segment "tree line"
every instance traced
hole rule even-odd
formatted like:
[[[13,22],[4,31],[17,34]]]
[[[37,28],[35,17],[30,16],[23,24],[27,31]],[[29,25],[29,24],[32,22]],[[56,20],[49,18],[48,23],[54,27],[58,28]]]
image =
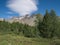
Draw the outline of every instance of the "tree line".
[[[40,34],[39,35],[44,38],[51,38],[56,37],[60,38],[60,23],[59,19],[60,21],[59,16],[57,16],[54,10],[51,10],[49,13],[48,10],[46,10],[46,12],[42,20],[42,22],[39,17],[38,15],[37,20],[39,21],[36,21],[37,25],[36,26],[39,31]]]
[[[43,19],[41,19],[41,15],[40,14],[36,14],[36,18],[35,23],[37,25],[33,26],[30,26],[26,24],[24,24],[17,22],[9,23],[5,21],[0,21],[0,35],[1,33],[6,34],[13,34],[27,37],[37,37],[50,38],[56,37],[60,38],[60,20],[58,16],[56,14],[54,10],[51,10],[49,13],[48,10],[46,10],[46,12],[44,16],[43,15]]]

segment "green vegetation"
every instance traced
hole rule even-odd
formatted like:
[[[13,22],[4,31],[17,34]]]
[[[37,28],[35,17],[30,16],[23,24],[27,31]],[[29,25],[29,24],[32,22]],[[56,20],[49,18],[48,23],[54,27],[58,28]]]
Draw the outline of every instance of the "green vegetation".
[[[43,37],[43,38],[53,38],[54,37],[60,38],[60,36],[57,35],[60,35],[60,33],[59,32],[60,32],[60,25],[59,24],[60,24],[60,21],[58,20],[59,19],[58,16],[56,15],[54,10],[51,10],[51,12],[49,14],[48,11],[46,10],[46,14],[44,15],[43,20],[41,22],[39,18],[39,21],[37,23],[36,27],[37,27],[37,29],[38,29],[41,37]],[[58,31],[59,31],[59,32]]]
[[[28,45],[26,44],[31,45],[60,45],[60,39],[52,39],[40,38],[29,38],[22,36],[16,35],[6,34],[4,35],[0,35],[0,45]]]
[[[41,42],[40,40],[37,40],[37,38],[33,39],[34,38],[29,38],[17,36],[9,35],[1,35],[0,38],[0,45],[28,45],[26,44],[31,45],[46,45],[44,44],[48,45],[50,43],[48,42],[43,42],[45,41]],[[41,40],[42,40],[42,39],[41,38]],[[47,39],[47,41],[48,41],[48,40]]]
[[[46,12],[44,16],[43,15],[43,19],[41,18],[41,14],[36,14],[36,18],[35,23],[37,25],[33,26],[30,26],[26,24],[24,24],[17,22],[9,23],[4,21],[0,21],[0,45],[60,45],[60,20],[58,16],[56,14],[54,10],[51,10],[50,14],[47,9]]]

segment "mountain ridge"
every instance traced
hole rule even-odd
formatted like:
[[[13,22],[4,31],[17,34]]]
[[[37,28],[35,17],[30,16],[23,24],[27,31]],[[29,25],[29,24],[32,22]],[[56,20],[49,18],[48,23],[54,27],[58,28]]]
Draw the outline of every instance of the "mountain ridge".
[[[25,16],[17,17],[13,17],[9,19],[5,19],[5,21],[10,23],[17,22],[24,24],[27,24],[31,26],[35,26],[36,15],[30,15],[32,16],[26,15]],[[42,15],[39,16],[44,17]]]

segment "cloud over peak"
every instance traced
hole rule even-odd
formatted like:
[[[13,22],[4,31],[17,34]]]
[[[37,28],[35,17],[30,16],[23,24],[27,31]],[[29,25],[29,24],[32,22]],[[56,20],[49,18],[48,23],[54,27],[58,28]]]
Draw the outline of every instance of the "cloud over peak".
[[[34,12],[38,10],[37,3],[38,0],[9,0],[7,3],[7,7],[11,9],[9,10],[11,10],[17,13],[21,16],[25,16],[27,14],[32,14],[30,13]]]

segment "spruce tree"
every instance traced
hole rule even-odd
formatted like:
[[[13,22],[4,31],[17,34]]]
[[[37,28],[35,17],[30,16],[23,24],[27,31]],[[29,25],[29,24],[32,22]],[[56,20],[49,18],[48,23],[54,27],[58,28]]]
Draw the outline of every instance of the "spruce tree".
[[[55,33],[57,29],[57,25],[58,23],[56,14],[54,10],[51,10],[50,14],[51,16],[51,22],[50,20],[51,24],[51,37],[54,37],[55,35]]]
[[[46,10],[46,14],[44,16],[42,24],[42,30],[39,31],[43,34],[40,34],[43,36],[41,37],[49,38],[50,36],[50,32],[51,34],[49,27],[50,29],[50,20],[51,22],[50,17],[50,13],[49,15],[48,10]]]

